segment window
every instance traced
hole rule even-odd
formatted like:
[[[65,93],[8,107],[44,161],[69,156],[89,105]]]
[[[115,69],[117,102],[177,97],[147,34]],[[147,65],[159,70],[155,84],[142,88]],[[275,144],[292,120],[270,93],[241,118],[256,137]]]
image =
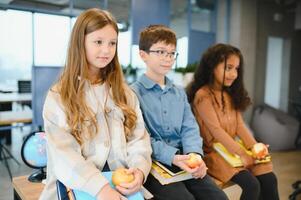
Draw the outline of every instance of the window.
[[[126,66],[130,64],[130,55],[131,37],[131,32],[129,31],[125,31],[127,32],[119,32],[118,43],[118,55],[119,61],[122,66]]]
[[[66,54],[70,33],[71,21],[69,17],[50,15],[46,14],[34,13],[34,36],[35,40],[34,45],[34,65],[39,66],[63,66],[65,62]]]
[[[0,89],[11,90],[17,90],[17,79],[30,79],[31,75],[32,58],[33,58],[32,54],[33,50],[32,43],[32,14],[33,13],[29,12],[10,10],[5,11],[0,11],[0,27],[2,27],[0,33],[0,42],[1,46],[0,51],[0,72],[1,76],[0,83],[2,85]]]
[[[188,50],[188,37],[184,36],[186,37],[182,37],[177,40],[177,50],[179,54],[176,62],[176,66],[179,67],[185,67],[187,66],[188,58],[188,54],[187,56]]]
[[[266,72],[265,89],[265,93],[264,102],[269,105],[280,110],[287,111],[288,106],[289,76],[289,68],[290,64],[289,62],[291,45],[290,44],[290,40],[277,37],[268,37],[267,61]]]

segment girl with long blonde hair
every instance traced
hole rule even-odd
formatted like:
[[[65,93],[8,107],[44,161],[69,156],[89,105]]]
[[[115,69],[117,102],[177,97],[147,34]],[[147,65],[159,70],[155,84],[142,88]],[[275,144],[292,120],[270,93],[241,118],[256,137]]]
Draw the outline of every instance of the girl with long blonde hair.
[[[117,55],[117,46],[118,28],[115,20],[109,12],[94,8],[86,11],[79,15],[72,31],[65,67],[58,81],[50,90],[45,101],[43,113],[44,123],[47,139],[47,152],[48,156],[47,167],[47,182],[40,199],[56,199],[55,182],[58,180],[68,187],[86,192],[98,199],[115,200],[120,199],[122,195],[128,195],[138,191],[149,172],[151,164],[151,149],[149,137],[145,130],[144,124],[137,98],[125,83]],[[117,186],[115,190],[111,188],[100,171],[114,170],[121,167],[129,168],[127,173],[132,173],[135,178],[133,182]]]

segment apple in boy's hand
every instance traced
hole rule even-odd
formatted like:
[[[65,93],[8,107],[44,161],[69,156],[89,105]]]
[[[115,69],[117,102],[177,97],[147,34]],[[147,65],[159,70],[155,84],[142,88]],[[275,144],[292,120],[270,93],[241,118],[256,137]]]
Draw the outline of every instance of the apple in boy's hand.
[[[121,184],[122,183],[129,183],[133,181],[134,179],[134,175],[130,173],[128,173],[126,168],[119,168],[115,170],[112,175],[112,183],[116,186]]]
[[[268,154],[267,146],[265,144],[261,143],[258,143],[254,144],[254,145],[252,149],[253,156],[258,159],[262,159],[266,157]]]
[[[202,162],[202,158],[199,154],[193,153],[191,153],[187,154],[191,157],[187,160],[185,162],[190,168],[194,168],[199,166]]]

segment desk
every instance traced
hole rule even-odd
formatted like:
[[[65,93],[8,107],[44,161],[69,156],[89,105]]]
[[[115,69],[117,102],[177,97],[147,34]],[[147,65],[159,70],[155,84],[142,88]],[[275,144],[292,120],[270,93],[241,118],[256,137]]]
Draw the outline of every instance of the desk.
[[[0,93],[0,105],[1,103],[5,103],[22,102],[30,102],[32,99],[32,94],[30,93]]]
[[[32,98],[32,94],[30,93],[0,93],[0,111],[11,111],[13,108],[13,103],[31,103]],[[11,130],[1,130],[2,137],[4,136],[6,139],[6,144],[9,145],[11,144]],[[6,129],[8,128],[3,128]],[[0,119],[1,121],[1,117]],[[6,123],[5,125],[7,125]]]
[[[28,176],[22,176],[18,177],[14,177],[12,182],[14,191],[14,200],[38,200],[41,193],[44,187],[44,184],[40,183],[34,183],[30,182],[27,180]]]
[[[1,126],[6,125],[10,125],[14,123],[31,123],[32,121],[32,111],[0,111],[0,124]]]

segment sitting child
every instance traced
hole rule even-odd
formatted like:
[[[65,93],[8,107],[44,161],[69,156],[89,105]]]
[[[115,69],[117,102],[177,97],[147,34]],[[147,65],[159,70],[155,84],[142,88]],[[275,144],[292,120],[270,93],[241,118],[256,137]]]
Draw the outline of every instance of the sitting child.
[[[176,46],[176,36],[174,32],[166,26],[160,25],[151,25],[143,30],[140,34],[139,51],[141,57],[147,66],[146,73],[140,77],[140,79],[131,86],[138,97],[146,125],[150,135],[153,151],[152,155],[153,159],[170,166],[174,165],[192,174],[194,178],[179,182],[163,185],[150,174],[144,186],[153,194],[156,200],[199,200],[203,199],[214,200],[222,200],[227,198],[223,191],[219,189],[206,172],[207,167],[201,158],[200,165],[194,168],[190,168],[186,162],[189,158],[189,153],[203,154],[202,147],[202,140],[200,136],[198,125],[193,115],[184,90],[174,85],[171,80],[166,77],[177,57]]]
[[[247,149],[253,149],[255,144],[257,143],[244,123],[241,114],[250,104],[250,99],[243,85],[243,58],[240,50],[230,45],[222,44],[218,44],[211,47],[204,53],[199,65],[195,72],[193,80],[187,88],[188,99],[192,106],[195,115],[201,129],[201,134],[204,139],[204,150],[205,154],[204,159],[208,167],[208,173],[214,177],[225,183],[231,181],[238,184],[242,189],[241,199],[250,200],[264,199],[265,200],[275,200],[279,199],[277,187],[277,180],[275,175],[272,171],[272,162],[255,165],[253,157],[247,154],[243,148],[234,140],[239,137],[243,142]],[[243,163],[244,167],[233,167],[228,163],[214,150],[213,145],[216,142],[220,142],[230,153],[239,155]],[[267,146],[262,144],[263,152],[268,153]]]

